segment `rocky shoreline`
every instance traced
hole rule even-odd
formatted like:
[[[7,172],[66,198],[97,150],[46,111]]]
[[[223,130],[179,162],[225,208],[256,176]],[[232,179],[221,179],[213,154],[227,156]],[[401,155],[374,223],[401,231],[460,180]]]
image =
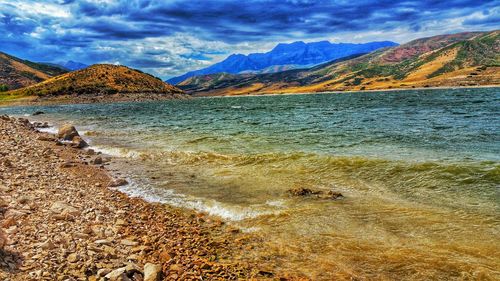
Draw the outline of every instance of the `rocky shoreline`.
[[[255,265],[236,261],[230,257],[235,252],[244,252],[251,237],[217,219],[202,214],[144,201],[138,198],[131,198],[111,188],[118,181],[110,176],[100,156],[73,144],[59,141],[55,136],[37,131],[27,119],[0,116],[0,238],[0,280],[206,280],[277,279],[273,273],[257,269]]]
[[[175,94],[169,95],[154,93],[122,93],[118,94],[110,94],[106,95],[102,94],[72,95],[50,96],[44,96],[40,97],[30,96],[2,100],[0,96],[0,106],[15,106],[38,105],[54,105],[81,104],[104,103],[131,102],[146,102],[153,101],[174,100],[172,99],[183,100],[190,99],[190,96],[183,94]]]

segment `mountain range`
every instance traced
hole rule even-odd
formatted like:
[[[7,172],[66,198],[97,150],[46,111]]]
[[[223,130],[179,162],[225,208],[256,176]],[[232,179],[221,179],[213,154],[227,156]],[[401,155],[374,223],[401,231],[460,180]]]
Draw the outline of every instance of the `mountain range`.
[[[298,69],[268,74],[242,74],[220,73],[192,77],[176,85],[190,94],[197,95],[221,95],[264,94],[359,90],[372,90],[398,88],[457,86],[500,85],[500,30],[486,32],[469,32],[436,36],[418,39],[399,46],[376,50],[368,54],[346,57],[307,69]]]
[[[224,60],[209,67],[189,72],[166,81],[172,84],[177,84],[189,78],[194,76],[224,72],[233,74],[244,73],[269,73],[298,68],[303,68],[356,54],[368,53],[381,48],[395,46],[399,44],[390,41],[372,42],[359,44],[347,43],[332,43],[325,41],[306,43],[299,41],[294,43],[286,44],[281,43],[267,53],[253,53],[248,55],[236,54],[231,55]]]
[[[56,63],[61,66],[63,66],[62,67],[72,71],[77,70],[79,70],[87,67],[89,66],[83,63],[70,60],[69,61]]]
[[[0,102],[22,100],[34,101],[56,99],[64,99],[64,102],[97,102],[145,100],[186,97],[185,93],[196,96],[301,93],[336,91],[346,91],[400,89],[427,87],[500,85],[500,30],[487,32],[469,32],[436,36],[414,40],[402,45],[377,49],[369,53],[356,53],[308,68],[286,70],[288,66],[274,66],[259,71],[268,71],[272,73],[243,73],[235,74],[223,72],[205,75],[193,76],[181,82],[175,87],[149,74],[123,66],[100,64],[69,72],[62,67],[41,63],[36,63],[0,52]],[[314,59],[297,58],[294,62],[313,63]]]

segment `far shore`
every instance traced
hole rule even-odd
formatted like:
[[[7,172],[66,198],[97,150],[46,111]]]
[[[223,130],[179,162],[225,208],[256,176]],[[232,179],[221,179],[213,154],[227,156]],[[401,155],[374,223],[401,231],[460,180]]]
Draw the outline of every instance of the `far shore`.
[[[0,107],[29,106],[67,105],[68,104],[84,104],[107,103],[141,102],[167,100],[172,100],[171,97],[148,97],[143,95],[136,97],[129,95],[122,97],[118,95],[108,98],[99,98],[97,99],[93,97],[86,98],[76,97],[70,95],[51,99],[36,100],[34,97],[25,97],[18,99],[0,100]],[[224,94],[210,95],[201,94],[185,95],[187,96],[180,99],[220,97],[240,97],[249,96],[253,97],[260,96],[275,96],[298,95],[325,94],[355,93],[386,92],[412,91],[423,90],[465,89],[486,88],[498,88],[500,85],[481,85],[477,86],[454,86],[432,87],[400,88],[394,88],[367,90],[324,91],[318,92],[302,92],[264,93],[230,94]]]
[[[236,97],[253,96],[251,97],[260,96],[275,96],[298,95],[325,94],[357,93],[383,92],[395,92],[406,91],[429,90],[434,90],[457,89],[465,89],[488,88],[499,88],[500,85],[480,85],[476,86],[454,86],[432,87],[426,87],[404,88],[390,88],[384,89],[362,90],[355,90],[333,91],[304,92],[294,92],[272,93],[256,93],[238,94],[204,95],[192,95],[196,98],[221,97]]]

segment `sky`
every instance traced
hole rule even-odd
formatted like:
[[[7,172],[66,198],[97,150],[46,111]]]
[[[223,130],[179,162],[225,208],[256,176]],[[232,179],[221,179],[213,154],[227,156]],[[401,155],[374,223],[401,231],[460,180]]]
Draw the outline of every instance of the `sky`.
[[[189,0],[185,1],[169,0],[57,0],[53,1],[11,0],[0,0],[0,51],[37,62],[58,62],[72,60],[87,64],[100,63],[122,64],[145,71],[165,79],[208,66],[223,59],[233,53],[267,52],[277,44],[297,41],[364,42],[390,40],[401,44],[416,38],[467,31],[483,31],[500,29],[500,0],[447,0],[411,1],[383,0],[379,1],[347,0],[334,1],[310,0]]]

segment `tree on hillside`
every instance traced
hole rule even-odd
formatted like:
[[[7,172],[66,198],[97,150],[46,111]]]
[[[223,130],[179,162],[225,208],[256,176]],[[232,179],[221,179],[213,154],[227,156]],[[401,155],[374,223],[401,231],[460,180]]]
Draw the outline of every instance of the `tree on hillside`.
[[[4,92],[9,90],[8,86],[4,84],[0,84],[0,92]]]

